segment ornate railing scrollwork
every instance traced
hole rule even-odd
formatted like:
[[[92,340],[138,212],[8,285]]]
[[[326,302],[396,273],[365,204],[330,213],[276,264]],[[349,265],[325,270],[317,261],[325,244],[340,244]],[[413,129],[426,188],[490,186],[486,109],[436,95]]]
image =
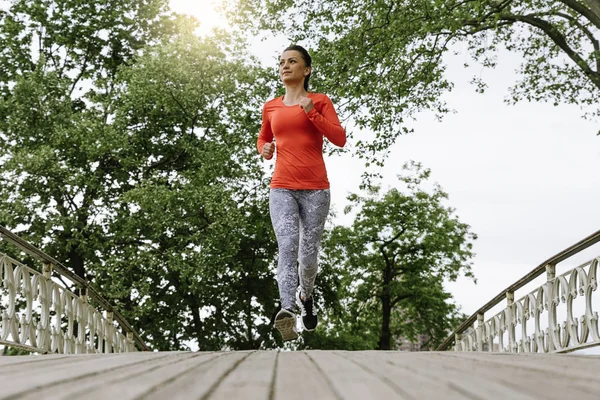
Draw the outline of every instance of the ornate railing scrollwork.
[[[72,273],[57,261],[6,229],[0,226],[0,238],[35,258],[43,262],[42,273],[24,264],[5,254],[0,252],[0,344],[39,353],[63,353],[70,354],[128,352],[149,349],[127,322],[88,282]],[[81,296],[77,295],[52,278],[59,275],[69,280],[80,289]]]
[[[481,308],[463,323],[439,346],[437,350],[449,350],[453,344],[454,351],[478,351],[524,353],[534,353],[567,352],[584,348],[600,345],[600,333],[598,317],[598,311],[594,309],[593,295],[599,289],[597,280],[600,256],[556,276],[556,265],[600,241],[600,230],[541,264],[521,279],[513,284]],[[514,301],[515,292],[541,275],[546,271],[546,282]],[[484,317],[484,313],[499,305],[503,300],[507,301],[505,307],[486,321]]]

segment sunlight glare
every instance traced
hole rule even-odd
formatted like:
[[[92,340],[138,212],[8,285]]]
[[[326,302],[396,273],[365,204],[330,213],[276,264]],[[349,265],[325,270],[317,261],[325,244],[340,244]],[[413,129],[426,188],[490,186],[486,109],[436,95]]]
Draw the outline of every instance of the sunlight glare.
[[[200,27],[197,33],[201,35],[209,34],[214,28],[227,28],[227,22],[224,16],[220,15],[216,10],[219,0],[197,0],[193,1],[187,0],[170,0],[170,6],[172,10],[178,13],[191,15],[199,21]]]

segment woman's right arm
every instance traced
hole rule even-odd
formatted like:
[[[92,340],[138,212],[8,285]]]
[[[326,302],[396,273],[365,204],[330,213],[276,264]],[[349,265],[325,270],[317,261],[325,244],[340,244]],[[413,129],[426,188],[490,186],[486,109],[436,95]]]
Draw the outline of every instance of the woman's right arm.
[[[263,148],[267,143],[271,143],[273,140],[273,133],[271,129],[270,122],[266,110],[266,103],[263,107],[262,116],[262,123],[260,132],[258,136],[257,143],[257,148],[259,153],[264,156],[263,152]],[[270,160],[270,158],[264,157]]]

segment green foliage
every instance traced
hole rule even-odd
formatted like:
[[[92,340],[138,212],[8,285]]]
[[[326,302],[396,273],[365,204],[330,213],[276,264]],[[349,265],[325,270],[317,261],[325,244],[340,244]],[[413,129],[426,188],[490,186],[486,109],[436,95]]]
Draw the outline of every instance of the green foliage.
[[[366,338],[362,335],[349,331],[337,331],[333,327],[328,330],[320,327],[315,332],[303,332],[302,339],[297,348],[299,350],[308,350],[312,349],[327,350],[343,350],[348,351],[373,350],[377,349],[377,337]]]
[[[270,324],[278,294],[273,272],[276,247],[268,212],[268,188],[255,146],[262,104],[273,91],[273,77],[248,55],[241,37],[219,34],[201,39],[194,35],[195,22],[169,13],[163,0],[110,2],[14,0],[0,15],[0,179],[0,224],[13,229],[95,285],[118,308],[151,346],[161,350],[185,349],[194,342],[203,350],[268,348],[281,345]],[[406,192],[394,189],[382,194],[378,188],[350,198],[356,218],[351,228],[340,226],[327,233],[317,293],[328,312],[318,330],[304,337],[303,348],[359,349],[390,348],[393,337],[411,337],[426,332],[439,342],[458,315],[442,283],[463,273],[470,277],[471,233],[443,204],[447,196],[436,186],[429,193],[421,188],[430,173],[416,166],[415,173],[401,178]],[[374,158],[391,145],[405,116],[423,107],[446,111],[437,98],[447,87],[439,57],[447,45],[419,28],[424,24],[406,19],[420,11],[415,9],[394,23],[398,48],[377,39],[376,33],[389,34],[385,25],[358,36],[346,36],[343,23],[350,13],[336,8],[326,38],[317,35],[321,14],[306,14],[320,49],[315,55],[317,85],[339,99],[351,99],[343,109],[358,116],[359,125],[376,130],[376,139],[358,143],[358,156]],[[362,22],[384,23],[388,20],[360,8],[350,28],[360,32]]]
[[[255,107],[265,96],[260,70],[242,62],[227,61],[227,55],[221,48],[228,38],[199,39],[189,33],[173,39],[169,44],[149,51],[122,74],[124,90],[120,92],[115,124],[129,139],[128,151],[125,161],[134,167],[135,174],[128,180],[138,182],[121,197],[110,231],[119,232],[115,239],[115,253],[101,269],[103,286],[124,302],[123,306],[146,327],[145,332],[159,348],[181,348],[186,341],[197,340],[202,350],[217,350],[224,347],[243,348],[258,348],[271,339],[266,319],[257,320],[275,305],[276,288],[269,268],[275,248],[269,227],[267,195],[254,147],[260,107]],[[115,276],[123,276],[120,284],[115,285]],[[131,289],[137,295],[129,297]]]
[[[472,241],[477,237],[469,231],[469,226],[459,221],[452,209],[444,205],[447,196],[438,185],[427,185],[430,172],[415,163],[404,167],[405,175],[399,176],[401,188],[394,188],[382,193],[380,188],[373,188],[363,195],[353,194],[349,196],[351,204],[345,212],[354,214],[354,221],[350,227],[336,226],[329,234],[324,243],[323,264],[341,278],[337,286],[338,306],[331,308],[324,321],[324,330],[317,334],[312,342],[334,347],[336,340],[342,343],[349,337],[360,338],[365,348],[391,349],[395,339],[402,337],[414,340],[417,335],[425,333],[430,336],[430,345],[434,346],[443,340],[459,318],[457,307],[451,301],[451,294],[444,289],[444,281],[455,281],[461,273],[471,278]],[[328,340],[319,338],[322,333]]]
[[[24,356],[32,354],[29,351],[15,347],[4,346],[2,350],[2,356]]]
[[[182,349],[195,342],[203,349],[272,347],[275,343],[265,315],[272,313],[277,295],[271,268],[275,247],[268,215],[267,188],[255,148],[256,133],[260,126],[260,107],[270,90],[264,72],[243,48],[243,39],[221,35],[202,39],[194,36],[195,22],[166,12],[166,1],[129,1],[118,3],[16,1],[1,15],[0,34],[6,49],[0,55],[2,95],[0,99],[0,224],[14,229],[80,275],[89,278],[155,349]]]
[[[511,90],[510,103],[521,100],[571,103],[589,107],[590,114],[600,115],[600,36],[600,2],[596,0],[528,0],[524,1],[508,0],[410,0],[401,2],[383,1],[328,0],[316,2],[301,0],[229,0],[227,9],[232,20],[245,29],[250,25],[257,32],[263,30],[279,32],[312,48],[314,55],[315,74],[314,82],[318,89],[334,97],[342,114],[352,117],[359,127],[369,129],[375,137],[362,136],[357,141],[356,154],[370,163],[383,164],[385,151],[391,147],[399,135],[407,132],[405,121],[421,110],[430,110],[441,116],[449,110],[439,96],[454,86],[445,77],[444,54],[465,44],[475,61],[487,67],[495,67],[497,50],[503,47],[523,57],[517,81]],[[473,78],[478,90],[485,90],[485,82],[478,78]]]
[[[167,16],[164,1],[124,1],[117,5],[112,2],[56,1],[14,0],[7,9],[0,12],[0,38],[3,50],[0,55],[0,151],[2,155],[0,167],[0,222],[8,227],[27,226],[26,237],[36,243],[51,238],[53,243],[46,248],[52,255],[68,264],[78,275],[85,276],[85,261],[97,262],[96,249],[101,249],[103,241],[103,219],[111,213],[110,208],[127,178],[121,171],[115,173],[113,154],[121,147],[124,139],[111,125],[115,77],[119,66],[129,63],[146,42],[160,40],[172,34],[173,23]]]

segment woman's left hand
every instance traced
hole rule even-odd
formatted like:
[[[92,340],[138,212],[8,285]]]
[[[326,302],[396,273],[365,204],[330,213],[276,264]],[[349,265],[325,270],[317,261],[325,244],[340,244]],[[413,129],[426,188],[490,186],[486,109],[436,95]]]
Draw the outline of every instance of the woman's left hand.
[[[314,107],[314,105],[312,99],[308,97],[305,97],[301,98],[299,103],[300,107],[302,107],[307,115]]]

